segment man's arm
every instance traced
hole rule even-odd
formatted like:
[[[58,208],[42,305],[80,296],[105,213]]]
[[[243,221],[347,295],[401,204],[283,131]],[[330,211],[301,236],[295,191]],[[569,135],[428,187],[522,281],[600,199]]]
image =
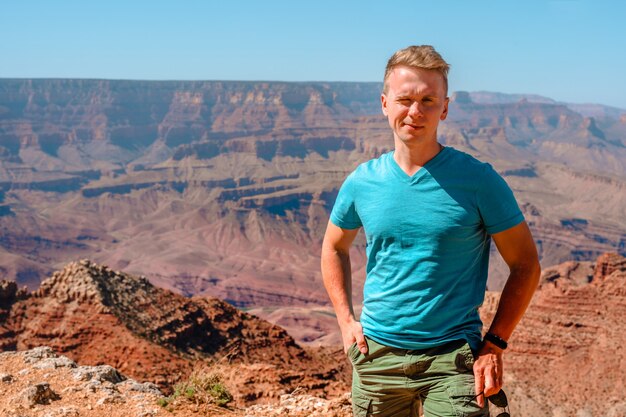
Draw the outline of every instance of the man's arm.
[[[498,336],[504,340],[508,340],[527,308],[538,285],[540,273],[537,251],[530,231],[525,221],[518,225],[492,236],[498,250],[510,269],[510,275],[502,292],[497,311],[490,327],[489,332]],[[497,393],[501,389],[503,381],[502,358],[503,350],[486,340],[474,365],[474,371],[476,382],[476,394],[484,392],[484,396],[478,396],[478,402],[480,406],[484,406],[484,398]]]
[[[360,323],[356,320],[352,303],[351,267],[349,253],[349,249],[360,229],[342,229],[329,221],[322,246],[321,267],[324,284],[334,308],[342,335],[344,351],[347,352],[348,347],[356,341],[358,346],[362,353],[367,353],[367,347]]]

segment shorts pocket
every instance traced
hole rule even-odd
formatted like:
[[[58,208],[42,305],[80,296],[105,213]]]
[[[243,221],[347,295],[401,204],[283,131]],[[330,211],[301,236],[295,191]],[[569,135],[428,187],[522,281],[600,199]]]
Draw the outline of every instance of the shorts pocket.
[[[357,342],[355,342],[348,348],[347,353],[347,355],[351,362],[353,362],[357,360],[360,353],[360,351],[357,346]]]
[[[452,408],[456,414],[457,417],[474,417],[483,416],[488,417],[489,415],[487,402],[485,399],[485,407],[481,408],[478,405],[474,387],[464,386],[450,386],[446,388],[451,404]]]
[[[465,369],[469,370],[473,370],[473,366],[475,359],[472,351],[471,348],[468,343],[464,343],[466,344],[461,347],[460,353],[462,354],[463,360],[463,365]]]
[[[358,393],[356,394],[353,393],[352,397],[352,401],[353,417],[369,417],[371,409],[372,399],[368,398],[368,397]]]

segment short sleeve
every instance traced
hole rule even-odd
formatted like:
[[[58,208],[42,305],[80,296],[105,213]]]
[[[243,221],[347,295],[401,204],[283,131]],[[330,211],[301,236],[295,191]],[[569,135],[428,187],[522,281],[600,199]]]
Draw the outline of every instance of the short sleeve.
[[[362,226],[361,220],[357,212],[356,207],[354,188],[354,174],[350,174],[345,180],[340,189],[338,194],[330,216],[330,221],[335,225],[343,229],[356,229]]]
[[[521,223],[524,219],[523,215],[516,201],[512,191],[505,181],[489,164],[485,164],[483,172],[482,180],[476,193],[478,208],[486,230],[488,234],[492,235],[506,230]]]

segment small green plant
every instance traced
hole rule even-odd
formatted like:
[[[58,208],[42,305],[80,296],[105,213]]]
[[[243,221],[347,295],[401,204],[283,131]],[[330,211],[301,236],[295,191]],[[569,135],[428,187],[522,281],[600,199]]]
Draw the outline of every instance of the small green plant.
[[[234,399],[222,381],[222,375],[216,372],[205,373],[203,372],[194,372],[186,381],[179,383],[174,386],[174,391],[170,396],[159,399],[158,404],[163,407],[170,410],[178,399],[190,401],[197,405],[215,405],[224,407]]]

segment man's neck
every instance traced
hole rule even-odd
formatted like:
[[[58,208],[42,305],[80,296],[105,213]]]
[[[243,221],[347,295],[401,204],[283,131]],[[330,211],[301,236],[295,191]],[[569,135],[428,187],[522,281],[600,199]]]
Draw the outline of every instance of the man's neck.
[[[444,147],[435,140],[419,143],[408,144],[396,138],[394,140],[395,145],[394,160],[398,165],[407,175],[411,176],[421,169],[425,164],[436,156]]]

